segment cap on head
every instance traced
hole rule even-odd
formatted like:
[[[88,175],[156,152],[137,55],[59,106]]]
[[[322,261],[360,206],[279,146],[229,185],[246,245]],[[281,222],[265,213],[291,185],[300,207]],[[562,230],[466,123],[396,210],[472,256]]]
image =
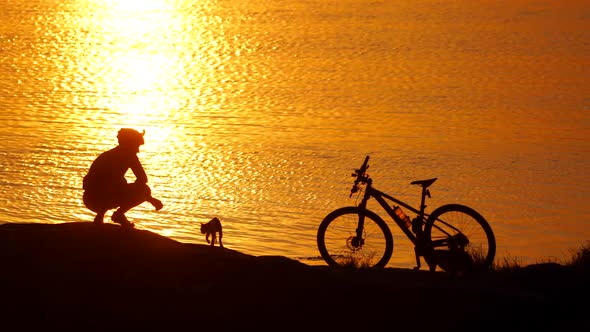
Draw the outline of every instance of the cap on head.
[[[133,129],[129,128],[123,128],[118,131],[117,138],[120,145],[129,145],[138,146],[144,144],[144,138],[145,130],[141,133]]]

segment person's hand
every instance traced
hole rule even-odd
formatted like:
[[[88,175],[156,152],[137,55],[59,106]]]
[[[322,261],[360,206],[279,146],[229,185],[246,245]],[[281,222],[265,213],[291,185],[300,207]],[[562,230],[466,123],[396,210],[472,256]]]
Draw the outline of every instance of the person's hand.
[[[149,201],[154,207],[157,212],[163,208],[163,203],[158,199],[152,197]]]

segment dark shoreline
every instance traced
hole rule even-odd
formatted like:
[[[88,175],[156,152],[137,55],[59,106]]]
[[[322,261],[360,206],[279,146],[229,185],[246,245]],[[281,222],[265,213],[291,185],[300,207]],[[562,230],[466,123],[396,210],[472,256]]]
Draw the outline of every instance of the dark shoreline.
[[[519,327],[549,329],[590,328],[590,318],[586,313],[588,297],[588,274],[557,264],[532,265],[513,271],[498,271],[452,279],[447,274],[401,269],[361,270],[334,270],[321,266],[311,266],[280,256],[251,256],[230,249],[181,243],[145,230],[125,231],[114,223],[97,227],[89,222],[55,224],[0,224],[0,242],[2,322],[22,327],[42,327],[46,330],[69,328],[80,330],[195,330],[207,328],[221,330],[254,328],[268,330],[307,330],[367,328],[371,327],[477,331]]]

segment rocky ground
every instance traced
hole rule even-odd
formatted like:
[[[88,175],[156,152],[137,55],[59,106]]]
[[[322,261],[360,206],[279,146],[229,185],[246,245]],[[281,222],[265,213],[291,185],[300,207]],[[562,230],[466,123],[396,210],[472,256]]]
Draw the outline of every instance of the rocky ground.
[[[0,224],[0,310],[2,326],[14,326],[19,330],[41,329],[45,331],[71,329],[81,331],[116,330],[164,330],[168,331],[225,330],[344,330],[389,329],[475,331],[523,328],[546,330],[588,330],[590,323],[588,308],[588,272],[554,264],[533,265],[509,271],[497,271],[453,278],[444,273],[398,269],[360,270],[336,270],[320,266],[309,266],[281,256],[251,256],[230,249],[183,243],[143,230],[126,231],[114,223],[101,226],[81,222],[54,224]]]

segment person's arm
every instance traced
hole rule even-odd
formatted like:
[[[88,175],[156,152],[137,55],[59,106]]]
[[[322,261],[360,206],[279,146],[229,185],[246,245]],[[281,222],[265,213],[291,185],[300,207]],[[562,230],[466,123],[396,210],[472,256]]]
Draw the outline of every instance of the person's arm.
[[[131,162],[131,168],[136,178],[136,183],[141,183],[146,184],[148,181],[147,175],[137,156],[138,155],[134,155]]]

